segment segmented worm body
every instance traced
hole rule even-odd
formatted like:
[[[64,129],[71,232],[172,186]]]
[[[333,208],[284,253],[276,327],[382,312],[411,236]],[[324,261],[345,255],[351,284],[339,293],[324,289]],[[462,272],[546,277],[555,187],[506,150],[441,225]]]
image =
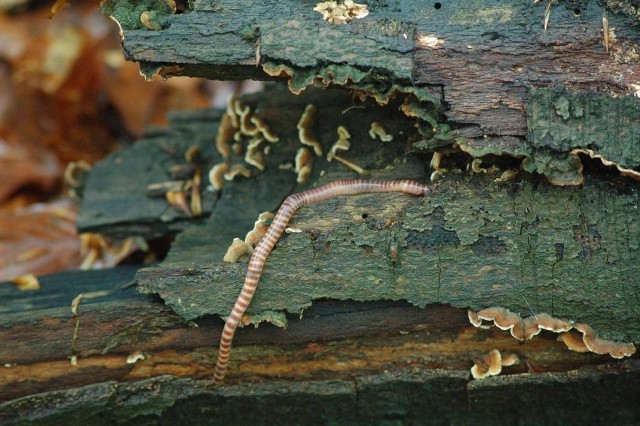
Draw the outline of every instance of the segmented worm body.
[[[340,180],[299,193],[287,197],[279,209],[267,231],[258,244],[252,254],[242,290],[225,324],[222,334],[217,362],[214,374],[214,381],[220,381],[224,379],[226,370],[230,357],[232,341],[236,329],[243,315],[251,302],[264,267],[265,261],[284,231],[293,214],[302,206],[338,196],[366,193],[389,192],[400,192],[418,196],[426,194],[429,190],[427,186],[418,182],[410,180],[383,181],[377,180],[354,179],[352,180]]]

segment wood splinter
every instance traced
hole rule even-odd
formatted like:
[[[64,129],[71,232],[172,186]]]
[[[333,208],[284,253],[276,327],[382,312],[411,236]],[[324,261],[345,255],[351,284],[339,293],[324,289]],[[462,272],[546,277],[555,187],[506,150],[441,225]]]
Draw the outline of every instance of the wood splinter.
[[[423,197],[429,190],[428,186],[415,181],[409,180],[382,181],[378,180],[354,179],[352,180],[340,180],[289,196],[285,200],[280,207],[267,231],[253,252],[250,261],[242,289],[229,316],[226,321],[222,334],[217,361],[213,378],[214,382],[221,382],[224,378],[229,361],[234,333],[250,303],[256,290],[266,259],[281,236],[294,213],[301,207],[338,196],[371,193],[400,192]]]

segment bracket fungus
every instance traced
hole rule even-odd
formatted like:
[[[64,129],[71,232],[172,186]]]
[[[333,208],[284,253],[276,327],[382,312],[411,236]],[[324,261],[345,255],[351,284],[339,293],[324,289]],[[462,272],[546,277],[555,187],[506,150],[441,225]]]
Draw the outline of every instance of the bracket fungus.
[[[254,224],[254,228],[250,231],[247,234],[244,241],[252,247],[255,247],[266,232],[268,228],[268,225],[266,225],[266,222],[274,217],[274,214],[270,212],[262,212]]]
[[[239,238],[234,238],[233,242],[228,248],[223,258],[223,261],[229,263],[236,263],[242,256],[251,254],[253,250],[251,246],[244,241]]]
[[[238,176],[242,176],[248,178],[252,176],[251,171],[243,165],[239,164],[235,164],[223,175],[225,180],[230,181],[234,180]]]
[[[581,333],[583,342],[587,349],[592,352],[598,354],[607,354],[614,358],[618,359],[630,356],[636,352],[636,348],[632,343],[618,342],[613,341],[600,338],[594,330],[589,325],[581,323],[574,324],[574,328]]]
[[[333,145],[329,151],[326,157],[327,161],[331,161],[335,158],[337,150],[346,151],[350,148],[350,134],[347,129],[343,126],[337,127],[338,139]]]
[[[40,283],[38,279],[35,275],[31,273],[26,274],[15,277],[11,281],[15,286],[22,291],[31,291],[40,289],[41,287]]]
[[[480,358],[476,360],[470,371],[474,379],[480,379],[492,376],[500,375],[503,366],[510,366],[519,362],[519,357],[515,354],[510,354],[502,355],[499,351],[494,349]]]
[[[241,100],[236,100],[234,107],[237,115],[239,116],[240,127],[240,131],[243,135],[250,136],[254,136],[258,134],[258,127],[251,122],[251,108],[247,105],[242,105]]]
[[[232,154],[239,155],[245,150],[243,145],[245,136],[251,138],[247,144],[244,161],[262,171],[265,169],[264,156],[268,152],[261,146],[264,140],[274,143],[279,141],[279,137],[271,130],[261,117],[252,113],[250,106],[242,104],[241,99],[233,95],[228,98],[226,111],[221,119],[216,138],[216,148],[226,162]],[[250,177],[251,173],[246,167],[239,165],[233,165],[229,170],[225,169],[223,173],[226,180],[231,180],[238,175]],[[219,165],[213,168],[210,173],[210,180],[214,189],[219,190],[224,186],[220,176],[220,169]]]
[[[335,160],[339,162],[348,168],[356,172],[361,175],[366,175],[369,173],[365,169],[358,165],[340,156],[336,155],[337,150],[347,151],[351,146],[349,140],[351,136],[348,130],[343,126],[337,127],[338,139],[333,145],[328,153],[326,157],[327,161]]]
[[[264,140],[263,138],[257,137],[250,141],[247,147],[246,153],[244,158],[245,162],[257,168],[262,171],[265,169],[264,160],[264,152],[259,149]]]
[[[434,151],[432,158],[430,162],[430,165],[434,170],[430,176],[430,181],[433,181],[443,174],[448,171],[446,168],[442,168],[440,164],[444,157],[443,153],[438,151]]]
[[[299,135],[299,139],[302,144],[312,147],[316,156],[322,156],[323,149],[321,144],[311,132],[311,127],[315,121],[317,113],[317,109],[314,105],[310,104],[306,106],[306,107],[297,124],[297,127]]]
[[[233,120],[232,116],[225,112],[222,117],[219,125],[215,143],[216,149],[221,155],[225,159],[229,157],[231,149],[230,148],[231,142],[236,128],[233,124]]]
[[[183,212],[186,216],[191,217],[192,213],[190,207],[186,194],[183,190],[170,190],[165,193],[165,198],[169,205]]]
[[[598,354],[607,354],[615,358],[621,358],[633,355],[637,349],[632,343],[618,342],[603,339],[588,325],[554,317],[545,313],[540,313],[523,319],[520,315],[500,307],[492,307],[476,312],[468,309],[468,316],[470,323],[476,327],[485,327],[484,321],[490,322],[502,330],[509,330],[512,336],[521,341],[527,340],[540,333],[541,330],[547,330],[556,333],[561,333],[559,339],[565,343],[570,350],[581,352],[589,351]],[[581,344],[573,333],[569,333],[573,328],[583,334]]]
[[[223,175],[227,172],[229,168],[228,164],[223,162],[215,165],[210,169],[209,174],[209,181],[214,190],[221,190],[224,186],[224,180]]]
[[[382,142],[389,142],[393,140],[393,135],[388,133],[381,123],[377,122],[372,122],[369,132],[370,137],[375,140],[377,136]]]
[[[302,148],[298,149],[295,159],[295,165],[294,170],[297,174],[297,182],[303,184],[307,182],[309,178],[312,171],[312,167],[313,159],[311,152],[308,148]]]
[[[279,141],[279,137],[267,126],[262,117],[255,115],[250,117],[250,121],[257,129],[259,133],[261,133],[264,139],[272,143],[275,143]]]
[[[471,323],[478,328],[485,321],[493,322],[495,326],[503,330],[509,330],[512,336],[521,341],[528,340],[539,333],[543,329],[558,333],[570,330],[573,326],[573,322],[563,319],[555,318],[545,313],[541,313],[524,319],[518,314],[510,311],[508,309],[497,307],[492,307],[480,311],[476,313],[470,310],[467,312]]]
[[[590,149],[575,149],[571,151],[571,154],[584,154],[588,156],[593,159],[597,159],[601,161],[603,165],[610,167],[615,167],[622,175],[630,177],[635,179],[640,180],[640,172],[629,168],[625,168],[621,166],[617,163],[609,160],[598,154],[594,151]]]
[[[202,209],[201,186],[201,171],[199,167],[195,171],[193,177],[191,181],[191,201],[190,205],[192,214],[195,217],[200,217],[203,211]]]
[[[590,352],[586,346],[582,339],[582,334],[575,331],[570,331],[558,334],[558,340],[563,342],[569,350],[582,353]]]
[[[247,233],[244,240],[235,237],[231,244],[228,248],[224,256],[223,261],[229,263],[236,263],[243,255],[251,255],[254,249],[266,232],[269,227],[265,223],[274,216],[271,212],[262,212],[259,216],[257,220],[255,221],[253,229]]]

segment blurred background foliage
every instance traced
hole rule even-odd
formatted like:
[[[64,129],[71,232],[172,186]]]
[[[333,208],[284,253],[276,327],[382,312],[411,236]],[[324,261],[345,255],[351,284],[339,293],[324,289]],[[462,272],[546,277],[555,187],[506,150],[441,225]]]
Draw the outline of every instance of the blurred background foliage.
[[[260,89],[255,83],[214,82],[192,78],[146,81],[140,76],[137,64],[123,60],[117,24],[100,13],[98,0],[76,0],[72,2],[0,0],[0,281],[12,280],[25,274],[43,274],[78,268],[110,267],[126,258],[130,253],[146,248],[143,241],[110,241],[98,235],[78,235],[75,230],[75,219],[79,204],[76,194],[67,187],[96,162],[120,147],[130,145],[150,126],[164,126],[168,111],[225,105],[229,93]],[[51,7],[62,6],[51,20]]]

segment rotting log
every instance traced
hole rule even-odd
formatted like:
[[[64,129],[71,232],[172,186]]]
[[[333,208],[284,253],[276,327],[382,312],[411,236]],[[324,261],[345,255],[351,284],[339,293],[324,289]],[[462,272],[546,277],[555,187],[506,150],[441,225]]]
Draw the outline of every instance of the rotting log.
[[[445,162],[450,171],[433,184],[434,192],[424,199],[396,194],[339,198],[300,209],[290,226],[307,232],[287,234],[271,255],[252,310],[253,320],[287,321],[287,330],[263,323],[259,328],[245,327],[238,334],[226,385],[221,387],[229,407],[263,403],[286,389],[313,389],[299,398],[334,392],[329,400],[362,413],[347,401],[362,401],[360,393],[342,393],[323,381],[361,388],[359,381],[373,380],[384,371],[402,375],[417,370],[436,375],[445,389],[456,388],[476,358],[494,349],[519,355],[521,363],[488,382],[464,385],[465,391],[439,412],[444,420],[460,401],[484,403],[506,383],[505,392],[520,389],[525,400],[545,385],[562,396],[569,386],[583,408],[600,392],[578,376],[635,389],[636,361],[614,361],[609,356],[570,352],[548,332],[522,344],[498,329],[482,330],[469,326],[464,307],[481,308],[498,304],[523,314],[545,312],[589,323],[604,337],[637,343],[637,304],[631,303],[637,290],[638,183],[593,165],[582,187],[560,188],[519,170],[512,181],[494,182],[502,171],[455,170],[471,158],[457,157]],[[144,380],[162,374],[191,378],[182,384],[199,396],[204,383],[190,381],[210,379],[222,322],[239,291],[245,265],[220,262],[233,237],[243,237],[262,210],[273,210],[287,194],[303,189],[293,172],[277,166],[292,161],[298,146],[295,122],[308,102],[318,105],[317,135],[329,149],[339,123],[352,132],[352,148],[343,155],[368,169],[372,177],[428,180],[423,153],[409,154],[413,140],[421,137],[409,119],[393,109],[376,107],[352,108],[351,97],[339,92],[307,92],[296,98],[278,88],[243,99],[282,137],[265,159],[265,172],[227,183],[218,197],[206,196],[208,217],[194,219],[172,212],[183,227],[164,263],[137,271],[136,281],[147,292],[160,294],[163,300],[139,294],[141,304],[121,301],[118,321],[108,314],[95,323],[91,316],[114,308],[81,304],[80,327],[76,368],[67,360],[75,323],[66,305],[61,311],[64,334],[51,332],[52,319],[40,321],[46,335],[59,338],[57,356],[44,360],[31,353],[32,361],[16,362],[5,389],[25,397],[5,404],[10,413],[27,412],[48,397],[58,400],[59,393],[29,396],[35,390],[87,394],[102,387],[95,382],[113,380],[107,389],[132,389],[153,405],[156,397],[141,390],[153,384]],[[219,112],[174,115],[171,127],[140,143],[141,148],[181,153],[193,141],[209,141],[205,168],[221,160],[213,145]],[[140,176],[149,168],[148,158],[133,148],[114,155],[92,171],[85,185],[85,205],[93,207],[97,181],[101,199],[109,198],[108,176],[125,173]],[[411,420],[417,411],[398,412],[397,387],[412,387],[421,396],[431,385],[405,378],[383,382],[375,389],[384,407],[374,413]],[[316,158],[311,183],[354,175],[343,165]],[[372,120],[380,120],[397,138],[391,142],[372,141],[367,132]],[[129,186],[128,203],[159,203],[145,194],[146,179]],[[639,415],[622,393],[615,419],[635,419]],[[401,302],[321,302],[317,299],[342,298],[366,300],[407,299],[424,309]],[[134,216],[95,229],[138,230]],[[168,168],[183,161],[180,153],[163,164],[153,181],[168,179]],[[489,419],[508,403],[498,398],[482,411]],[[523,402],[511,415],[539,419]],[[236,386],[265,391],[245,398],[232,392]],[[399,258],[395,266],[388,254],[391,242],[397,243]],[[138,350],[147,358],[130,365],[125,360]],[[576,400],[558,396],[557,409]],[[15,329],[13,336],[25,336],[30,327]],[[159,407],[155,412],[167,416],[171,409]],[[54,409],[43,418],[51,419],[59,412]],[[82,329],[86,323],[97,325],[95,330]],[[517,165],[496,161],[503,169]],[[140,411],[133,409],[123,415],[138,416]],[[85,410],[80,403],[68,410]],[[193,403],[205,404],[209,395]],[[187,319],[199,327],[187,327]]]
[[[523,423],[596,421],[629,424],[638,423],[638,354],[628,361],[570,352],[549,332],[521,344],[502,331],[471,328],[464,309],[500,305],[525,315],[545,312],[590,324],[602,337],[639,343],[638,246],[638,100],[632,97],[638,78],[636,15],[614,11],[618,2],[565,2],[553,6],[547,31],[542,28],[544,5],[531,2],[441,2],[439,9],[416,2],[375,2],[368,17],[342,26],[331,26],[312,10],[314,4],[295,1],[253,3],[193,1],[185,14],[153,9],[142,29],[139,16],[164,2],[104,1],[103,6],[122,25],[125,56],[141,63],[143,72],[223,78],[286,79],[294,93],[313,85],[347,88],[351,93],[305,91],[297,98],[277,90],[244,99],[281,138],[266,158],[264,173],[252,169],[252,178],[229,181],[219,194],[204,191],[204,217],[190,219],[160,200],[147,197],[147,184],[169,180],[168,166],[183,163],[183,154],[193,145],[201,147],[203,171],[222,161],[213,144],[221,111],[174,115],[169,129],[156,131],[130,150],[116,154],[91,171],[79,227],[122,236],[134,234],[151,238],[181,231],[164,263],[137,272],[139,287],[162,298],[125,291],[116,303],[85,302],[75,318],[64,304],[53,312],[27,309],[4,320],[2,340],[32,343],[0,348],[8,374],[2,376],[0,419],[7,422],[116,421],[171,419],[210,422],[232,415],[242,423],[267,423],[290,418],[292,407],[326,404],[329,421],[434,421],[481,424],[504,420]],[[272,255],[251,311],[252,321],[287,322],[287,331],[268,324],[239,331],[226,385],[212,387],[206,382],[212,371],[222,321],[206,314],[227,315],[240,287],[245,266],[220,262],[232,238],[245,235],[261,211],[274,211],[285,196],[307,187],[296,183],[294,173],[278,166],[291,163],[299,146],[295,125],[307,103],[320,107],[314,130],[327,150],[336,139],[336,126],[345,125],[352,134],[352,148],[344,155],[374,177],[428,179],[427,161],[435,151],[444,154],[432,194],[423,200],[394,194],[337,199],[302,209],[290,226],[306,232],[286,234]],[[506,368],[505,375],[470,383],[468,368],[491,349],[518,354],[521,364]],[[316,157],[309,186],[356,175],[341,165]],[[390,144],[371,140],[367,134],[371,121],[380,121],[397,137]],[[407,300],[418,307],[402,302],[318,302],[319,298]],[[608,11],[609,53],[601,43],[602,18]],[[397,262],[389,255],[393,244],[399,249]]]
[[[188,420],[192,424],[224,423],[255,424],[296,421],[366,424],[384,419],[419,423],[427,416],[436,423],[493,424],[497,421],[527,423],[599,420],[632,425],[640,419],[640,411],[634,402],[640,389],[638,359],[614,362],[608,357],[570,352],[551,334],[544,334],[523,345],[499,331],[470,327],[464,310],[435,305],[420,309],[401,302],[316,302],[302,318],[290,317],[287,331],[268,324],[240,329],[228,384],[214,387],[209,380],[216,353],[212,347],[222,331],[222,321],[209,317],[190,324],[183,321],[159,299],[122,287],[132,279],[135,268],[121,268],[113,270],[66,273],[42,278],[42,291],[26,293],[4,282],[0,287],[3,302],[0,341],[14,343],[0,346],[3,373],[0,377],[0,420],[1,424],[102,424]],[[468,369],[476,359],[492,349],[519,355],[520,363],[506,368],[501,376],[470,382]],[[79,293],[84,295],[73,315],[70,303]],[[322,404],[322,413],[308,408]]]
[[[361,300],[406,300],[417,306],[439,303],[476,310],[496,305],[527,315],[543,312],[591,325],[606,339],[640,342],[640,307],[627,302],[636,298],[639,270],[638,182],[596,168],[581,187],[562,188],[520,171],[509,181],[498,180],[503,170],[457,171],[453,162],[448,173],[433,185],[433,190],[423,199],[400,194],[368,195],[339,198],[303,208],[294,217],[290,227],[303,231],[284,235],[272,255],[249,313],[277,320],[278,311],[299,314],[315,300],[327,298]],[[243,238],[262,211],[275,211],[284,197],[305,187],[295,183],[295,173],[277,166],[292,162],[299,144],[294,123],[308,102],[319,107],[318,139],[325,141],[325,152],[336,138],[335,127],[343,124],[352,134],[352,148],[343,155],[368,170],[371,177],[428,179],[421,155],[405,155],[415,138],[420,138],[410,119],[395,111],[373,105],[349,110],[352,98],[338,92],[309,91],[298,97],[278,89],[247,98],[246,103],[258,111],[281,138],[265,161],[265,172],[254,171],[255,177],[227,182],[206,218],[191,223],[176,239],[162,264],[140,270],[136,277],[141,291],[158,295],[186,321],[208,314],[227,315],[240,289],[247,264],[221,261],[233,238]],[[172,147],[186,147],[186,141],[212,139],[216,129],[215,119],[205,125],[198,114],[192,119],[175,119],[163,138],[146,141],[138,148],[117,153],[92,172],[86,185],[84,206],[105,205],[110,196],[109,184],[120,191],[123,167],[127,168],[131,203],[162,204],[142,194],[148,181],[133,178],[152,168],[154,155],[138,155],[140,149],[178,151]],[[342,165],[316,157],[310,182],[325,183],[352,173]],[[397,138],[387,143],[372,140],[367,133],[372,120],[382,122]],[[213,156],[206,168],[221,159],[212,146],[201,145]],[[399,258],[395,263],[390,256],[391,245],[396,245]],[[199,126],[205,135],[194,137],[194,131],[180,131]],[[111,222],[115,229],[123,229],[124,222]],[[97,215],[99,222],[109,214]],[[242,162],[242,155],[230,162]],[[505,162],[506,170],[515,165]],[[111,208],[120,209],[116,201]]]
[[[363,425],[385,421],[408,423],[491,425],[496,424],[577,424],[594,423],[635,424],[639,418],[636,400],[640,378],[640,368],[637,361],[628,361],[613,368],[596,368],[567,373],[509,376],[469,384],[463,374],[443,370],[388,373],[361,377],[350,381],[342,380],[296,383],[276,381],[268,383],[211,388],[202,382],[165,376],[133,383],[108,382],[67,390],[32,396],[0,406],[0,420],[11,422],[18,418],[29,424],[106,424],[138,422],[163,423],[266,425],[275,421],[284,424],[325,424],[329,423]],[[594,374],[602,379],[593,382]]]
[[[188,8],[176,14],[168,8],[152,11],[155,25],[145,27],[139,18],[146,6],[115,0],[103,2],[103,11],[121,24],[125,57],[139,63],[144,74],[199,76],[218,79],[285,79],[295,94],[312,85],[343,87],[384,104],[392,97],[407,99],[406,114],[423,117],[425,133],[443,116],[447,126],[434,129],[441,136],[417,145],[428,152],[443,146],[443,141],[476,157],[503,155],[524,158],[527,170],[542,174],[556,184],[571,185],[582,183],[582,162],[577,153],[587,151],[640,177],[640,99],[640,62],[637,55],[640,39],[638,28],[639,7],[632,2],[562,1],[549,6],[548,24],[545,29],[545,3],[525,0],[492,2],[451,0],[446,2],[380,1],[369,3],[369,15],[340,26],[322,20],[322,15],[314,10],[315,2],[277,1],[254,2],[230,0],[190,2]]]

